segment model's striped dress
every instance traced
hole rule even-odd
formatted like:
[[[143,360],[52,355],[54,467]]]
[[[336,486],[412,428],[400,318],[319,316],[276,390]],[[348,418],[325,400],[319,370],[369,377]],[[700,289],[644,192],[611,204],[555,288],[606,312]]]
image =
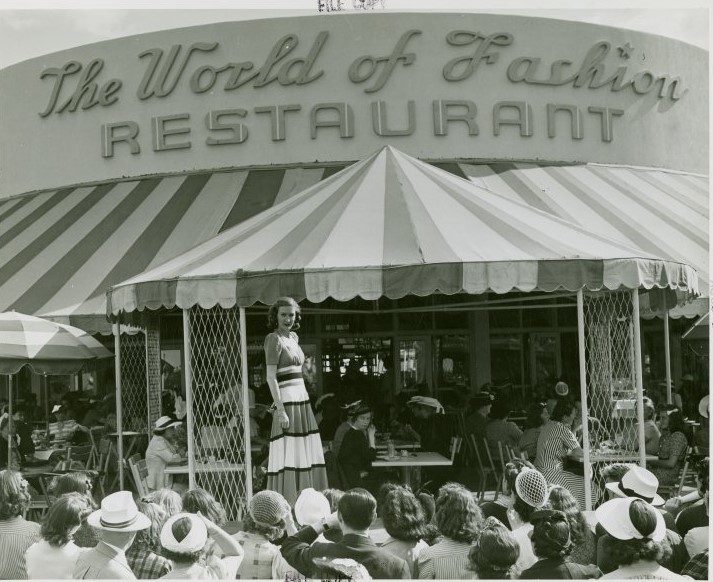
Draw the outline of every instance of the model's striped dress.
[[[321,440],[302,376],[302,364],[304,360],[304,354],[299,346],[297,334],[290,332],[290,336],[286,337],[275,333],[268,334],[265,341],[266,364],[277,366],[277,377],[281,398],[290,421],[287,431],[282,430],[277,414],[273,416],[268,463],[267,488],[281,493],[291,505],[295,503],[298,495],[302,489],[311,487],[319,491],[328,487],[325,464]]]
[[[536,458],[534,464],[539,471],[544,475],[548,483],[552,485],[559,485],[569,490],[579,503],[581,510],[585,510],[585,493],[583,477],[564,470],[564,459],[569,452],[580,447],[579,443],[571,430],[559,421],[550,421],[543,426],[538,438]],[[596,486],[593,481],[592,486],[592,507],[595,503],[597,498]]]

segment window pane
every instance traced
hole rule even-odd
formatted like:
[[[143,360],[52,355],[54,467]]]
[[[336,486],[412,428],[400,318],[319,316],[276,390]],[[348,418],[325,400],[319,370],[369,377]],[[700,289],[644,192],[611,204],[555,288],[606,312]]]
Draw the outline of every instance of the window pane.
[[[518,334],[511,334],[507,335],[499,335],[491,336],[490,340],[491,362],[491,371],[492,383],[496,385],[501,385],[509,383],[517,385],[524,384],[523,371],[523,347],[522,336]]]

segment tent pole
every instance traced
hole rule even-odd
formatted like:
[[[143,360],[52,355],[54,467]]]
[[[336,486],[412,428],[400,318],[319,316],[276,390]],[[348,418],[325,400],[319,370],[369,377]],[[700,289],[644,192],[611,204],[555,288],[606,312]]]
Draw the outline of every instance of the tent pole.
[[[248,367],[247,346],[246,313],[244,307],[239,307],[240,342],[242,381],[243,416],[244,420],[245,472],[246,494],[246,507],[252,497],[252,470],[251,447],[251,422],[249,406],[249,386],[250,376]]]
[[[590,461],[590,452],[588,426],[588,415],[586,371],[585,336],[585,327],[583,294],[583,290],[579,289],[577,293],[578,346],[579,350],[580,392],[582,417],[582,435],[583,441],[582,445],[583,453],[584,482],[585,496],[585,507],[587,511],[592,510],[591,495],[592,469]]]
[[[49,439],[50,410],[49,403],[49,385],[48,381],[47,374],[43,374],[42,379],[43,377],[44,395],[45,409],[46,427],[46,431],[47,439]]]
[[[667,403],[672,405],[672,393],[671,370],[670,342],[669,327],[669,312],[667,304],[667,299],[666,288],[663,291],[663,312],[664,334],[664,348],[665,362],[666,384]]]
[[[643,393],[643,376],[641,354],[640,318],[639,299],[638,289],[631,289],[633,309],[632,319],[634,335],[634,360],[635,372],[638,432],[640,466],[646,469],[645,433],[644,428]]]
[[[115,346],[115,374],[116,390],[115,394],[116,404],[117,440],[117,458],[120,490],[124,490],[123,452],[123,431],[122,396],[121,373],[120,325],[120,317],[113,325],[114,340]]]
[[[8,414],[8,461],[7,468],[9,471],[12,467],[12,452],[13,430],[13,406],[14,376],[12,373],[9,377]]]
[[[186,386],[186,420],[187,442],[188,471],[189,479],[189,489],[196,489],[195,468],[194,433],[193,420],[193,400],[191,358],[190,323],[189,313],[188,309],[183,309],[183,316],[184,363]]]

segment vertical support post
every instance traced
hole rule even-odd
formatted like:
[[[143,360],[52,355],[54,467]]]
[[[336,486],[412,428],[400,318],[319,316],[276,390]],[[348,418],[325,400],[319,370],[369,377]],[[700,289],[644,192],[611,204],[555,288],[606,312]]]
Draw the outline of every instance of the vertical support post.
[[[250,376],[248,367],[247,348],[246,313],[244,307],[239,307],[240,344],[242,381],[242,398],[243,406],[245,454],[244,458],[246,486],[246,508],[252,496],[252,473],[250,415],[249,404],[249,388]]]
[[[8,461],[7,468],[9,471],[12,467],[12,461],[13,455],[12,444],[14,436],[13,433],[13,415],[14,411],[13,408],[14,374],[9,375],[8,413],[9,414],[8,421]]]
[[[664,348],[665,362],[666,384],[667,403],[672,405],[672,393],[671,370],[670,336],[669,331],[669,312],[667,304],[666,289],[663,289],[663,312],[664,334]]]
[[[640,467],[646,468],[645,434],[644,427],[643,394],[643,374],[641,354],[640,313],[638,289],[634,289],[630,291],[632,295],[633,312],[632,316],[634,333],[634,347],[635,359],[634,364],[635,370],[636,392],[636,403],[638,430]]]
[[[585,331],[585,329],[583,289],[580,288],[577,293],[578,346],[579,352],[580,391],[582,414],[582,435],[583,441],[582,446],[584,458],[583,457],[585,501],[585,507],[588,512],[592,510],[591,496],[592,472],[592,466],[590,460],[590,449],[589,444],[588,421],[587,388],[586,375]]]
[[[121,356],[120,327],[120,318],[113,324],[113,328],[115,347],[115,362],[116,402],[117,440],[117,457],[120,490],[124,490],[123,452],[123,421],[122,398],[121,371],[121,364],[122,360]]]
[[[47,374],[43,374],[42,378],[42,382],[44,387],[44,397],[45,409],[46,427],[46,431],[47,439],[49,439],[50,410],[49,405],[49,387],[48,383]]]
[[[189,480],[189,489],[196,489],[195,466],[195,454],[193,416],[193,402],[191,358],[190,323],[189,310],[184,308],[183,315],[184,364],[186,384],[186,419],[187,441],[187,449]]]
[[[145,341],[144,342],[145,352],[144,356],[145,366],[146,404],[147,435],[151,435],[151,429],[152,425],[151,418],[151,392],[150,369],[151,364],[150,360],[149,345],[149,340],[151,320],[149,315],[145,313],[144,317]]]

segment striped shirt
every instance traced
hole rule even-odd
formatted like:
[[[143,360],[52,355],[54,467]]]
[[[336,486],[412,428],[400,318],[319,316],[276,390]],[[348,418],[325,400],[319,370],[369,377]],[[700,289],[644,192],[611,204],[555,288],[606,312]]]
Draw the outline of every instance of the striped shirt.
[[[477,579],[476,572],[470,568],[468,555],[470,548],[470,544],[455,541],[444,536],[441,541],[432,546],[425,548],[419,552],[414,573],[420,579],[450,580],[455,579]]]
[[[29,547],[40,540],[40,524],[26,520],[20,516],[7,520],[0,520],[0,580],[17,579],[27,579],[25,553]]]

